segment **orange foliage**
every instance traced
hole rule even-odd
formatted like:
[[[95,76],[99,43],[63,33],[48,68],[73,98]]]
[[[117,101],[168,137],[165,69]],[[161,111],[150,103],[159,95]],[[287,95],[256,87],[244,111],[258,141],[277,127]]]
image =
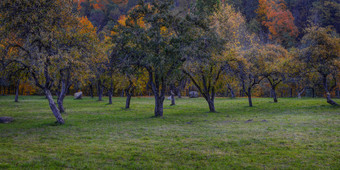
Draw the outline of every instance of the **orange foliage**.
[[[259,0],[259,7],[256,12],[257,12],[259,19],[263,25],[267,27],[270,33],[269,38],[279,43],[281,43],[284,41],[288,41],[286,37],[288,36],[292,38],[294,38],[298,36],[298,30],[294,23],[294,18],[292,14],[287,8],[284,0]]]
[[[93,25],[88,19],[86,16],[84,17],[80,17],[79,19],[80,27],[81,25],[80,33],[94,33],[94,34],[96,33],[96,29]]]
[[[126,22],[127,18],[125,15],[121,15],[118,20],[118,23],[123,26],[126,26]]]
[[[21,83],[19,86],[19,94],[24,95],[32,95],[36,94],[37,90],[35,86],[33,86],[35,85],[29,82],[24,82],[26,83]]]

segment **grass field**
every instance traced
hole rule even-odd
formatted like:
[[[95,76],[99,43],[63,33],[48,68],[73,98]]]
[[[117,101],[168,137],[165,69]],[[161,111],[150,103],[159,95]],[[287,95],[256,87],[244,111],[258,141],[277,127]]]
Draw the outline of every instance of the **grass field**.
[[[36,168],[54,169],[58,168],[85,169],[229,169],[340,169],[340,108],[328,105],[324,99],[296,99],[280,98],[278,103],[273,103],[271,98],[254,98],[254,107],[248,107],[246,98],[231,99],[227,98],[216,98],[216,107],[217,113],[209,113],[207,105],[203,98],[195,99],[182,99],[176,100],[176,106],[169,106],[170,100],[165,100],[164,118],[153,118],[154,98],[132,98],[131,109],[127,110],[123,108],[125,104],[125,98],[113,98],[113,105],[108,105],[106,97],[102,103],[90,98],[74,101],[71,96],[65,99],[65,106],[67,114],[62,115],[67,123],[61,126],[54,126],[55,119],[49,108],[47,100],[40,96],[27,96],[19,98],[19,103],[13,102],[14,96],[0,96],[0,116],[9,116],[14,117],[15,121],[9,124],[0,124],[0,169],[7,168],[29,169]],[[340,103],[339,99],[334,100]]]

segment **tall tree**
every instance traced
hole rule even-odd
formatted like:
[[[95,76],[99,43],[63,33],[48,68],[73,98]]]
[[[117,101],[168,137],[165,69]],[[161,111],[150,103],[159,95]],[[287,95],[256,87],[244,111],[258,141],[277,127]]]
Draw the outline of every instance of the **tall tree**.
[[[126,47],[124,51],[125,55],[119,55],[125,57],[124,61],[129,65],[146,69],[149,75],[149,83],[155,97],[155,116],[159,117],[163,116],[163,104],[165,97],[165,92],[169,76],[182,65],[183,60],[180,54],[179,48],[181,43],[180,28],[178,25],[179,20],[178,16],[171,11],[172,3],[168,1],[159,1],[155,0],[154,2],[148,3],[141,2],[134,8],[129,13],[124,27],[120,27],[120,32],[117,34],[121,34],[125,40],[123,44]],[[145,28],[140,26],[146,24]]]

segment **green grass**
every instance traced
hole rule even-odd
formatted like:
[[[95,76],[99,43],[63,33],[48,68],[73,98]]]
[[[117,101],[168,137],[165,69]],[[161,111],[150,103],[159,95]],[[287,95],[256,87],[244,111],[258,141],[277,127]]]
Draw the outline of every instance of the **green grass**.
[[[19,98],[19,103],[13,102],[13,96],[0,97],[0,116],[9,116],[14,117],[15,121],[9,124],[0,124],[0,169],[8,168],[29,169],[35,168],[54,169],[64,168],[77,169],[219,169],[339,169],[340,165],[340,108],[328,105],[325,99],[296,99],[280,98],[278,103],[273,103],[271,98],[254,98],[254,108],[247,107],[247,99],[243,98],[233,99],[219,97],[216,101],[216,109],[219,113],[209,113],[207,104],[202,98],[196,99],[182,99],[176,100],[176,106],[169,106],[170,100],[165,100],[164,118],[153,118],[154,98],[132,98],[131,109],[125,110],[125,98],[113,98],[113,105],[107,105],[107,97],[102,103],[90,98],[75,101],[71,97],[65,98],[65,106],[67,113],[63,115],[66,124],[58,127],[53,124],[55,120],[48,106],[47,100],[40,96],[27,96]],[[339,99],[334,100],[340,103]]]

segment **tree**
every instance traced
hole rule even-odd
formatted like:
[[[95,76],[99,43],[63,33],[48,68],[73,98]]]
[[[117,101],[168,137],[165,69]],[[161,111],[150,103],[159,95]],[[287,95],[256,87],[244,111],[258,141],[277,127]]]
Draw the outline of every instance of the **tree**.
[[[69,48],[67,52],[62,55],[72,55],[69,57],[64,57],[66,56],[56,58],[54,62],[59,63],[53,71],[59,73],[57,76],[58,80],[57,94],[58,98],[57,97],[58,108],[61,113],[65,112],[63,101],[71,85],[85,78],[88,73],[89,68],[88,67],[91,60],[90,58],[95,57],[97,53],[94,49],[99,47],[95,45],[99,42],[96,32],[96,29],[86,17],[78,18],[78,24],[76,25],[66,34],[60,36],[70,36],[74,39],[67,39],[69,42],[69,44],[75,44],[64,48]],[[75,48],[72,46],[77,46],[81,46],[81,48]]]
[[[76,16],[72,11],[72,2],[65,0],[19,0],[15,1],[5,0],[0,2],[0,23],[1,31],[0,35],[4,37],[15,37],[15,39],[21,40],[22,43],[10,43],[5,50],[8,51],[15,48],[19,50],[20,54],[16,57],[11,58],[10,60],[20,64],[24,68],[28,70],[36,85],[38,87],[43,90],[49,102],[50,107],[59,124],[64,124],[64,121],[52,97],[51,91],[57,76],[58,72],[55,71],[58,66],[65,64],[68,60],[68,58],[74,59],[81,55],[83,51],[89,49],[84,48],[84,44],[89,43],[85,34],[78,37],[76,26],[80,23]]]
[[[163,117],[163,104],[165,97],[165,92],[168,81],[168,77],[177,69],[182,65],[183,60],[180,55],[180,49],[181,40],[180,31],[178,25],[179,19],[171,10],[172,4],[168,1],[155,1],[148,3],[140,2],[137,6],[130,11],[125,22],[126,26],[123,27],[119,27],[119,34],[125,40],[120,44],[124,46],[124,50],[122,56],[124,57],[123,61],[128,65],[146,69],[149,76],[149,83],[152,88],[153,93],[155,97],[155,117]],[[146,27],[141,27],[141,23],[145,23]]]
[[[238,61],[238,65],[236,71],[235,71],[241,83],[242,89],[248,98],[249,106],[251,107],[253,106],[252,101],[252,89],[262,81],[265,77],[261,75],[262,71],[261,60],[260,54],[261,55],[259,47],[255,46],[240,57]]]
[[[340,40],[338,37],[337,33],[332,30],[332,29],[328,27],[326,28],[314,26],[310,26],[312,27],[306,29],[306,33],[302,40],[302,54],[300,60],[306,63],[308,67],[313,71],[319,74],[320,78],[321,78],[323,87],[326,93],[326,98],[328,103],[332,105],[339,105],[331,99],[331,91],[336,87],[337,83],[338,75],[340,68],[340,50],[339,52],[340,46]]]
[[[261,49],[261,54],[259,57],[261,69],[261,75],[267,79],[270,85],[273,98],[274,102],[278,102],[276,92],[277,87],[284,79],[285,81],[285,73],[283,70],[283,62],[288,56],[288,51],[282,47],[277,45],[267,44],[266,46]]]
[[[232,62],[235,61],[236,52],[236,48],[238,45],[238,38],[240,26],[244,21],[240,14],[235,12],[229,5],[222,5],[219,10],[215,11],[209,18],[201,18],[205,15],[195,15],[195,10],[188,18],[188,22],[190,28],[186,33],[191,39],[189,47],[186,50],[187,59],[183,66],[183,71],[191,80],[198,89],[207,102],[208,103],[210,112],[215,112],[214,100],[216,91],[221,81],[221,76],[224,72],[226,65],[232,65]]]

